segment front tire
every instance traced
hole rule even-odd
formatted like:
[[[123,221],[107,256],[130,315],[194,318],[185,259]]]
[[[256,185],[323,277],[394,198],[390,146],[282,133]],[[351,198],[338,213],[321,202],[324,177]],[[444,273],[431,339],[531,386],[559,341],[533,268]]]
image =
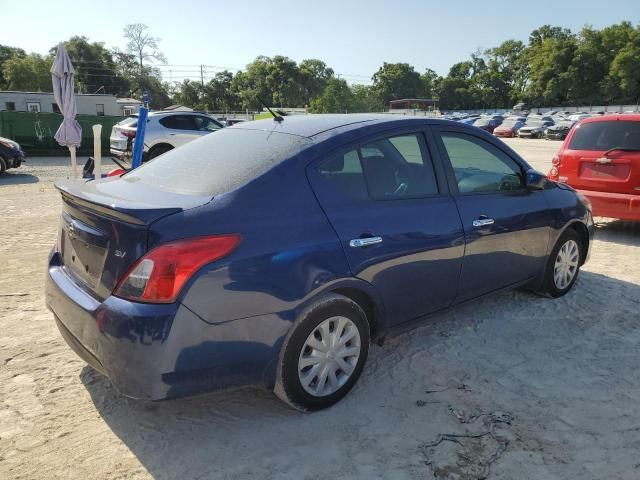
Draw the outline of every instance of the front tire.
[[[370,335],[366,314],[356,302],[344,296],[333,293],[321,298],[305,309],[300,320],[295,324],[284,345],[278,369],[278,375],[274,392],[280,399],[299,410],[318,410],[326,408],[337,402],[347,394],[359,378],[367,358]]]
[[[543,286],[543,293],[551,297],[556,298],[564,295],[571,290],[577,279],[583,260],[583,253],[584,251],[581,238],[573,229],[567,229],[558,240],[548,259]]]

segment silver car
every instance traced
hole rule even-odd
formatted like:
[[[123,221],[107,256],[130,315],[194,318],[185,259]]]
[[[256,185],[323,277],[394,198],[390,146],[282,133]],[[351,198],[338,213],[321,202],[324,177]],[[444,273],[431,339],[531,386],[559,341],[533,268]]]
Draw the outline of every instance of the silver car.
[[[143,154],[145,160],[149,160],[202,136],[219,130],[222,126],[219,122],[205,114],[193,112],[158,112],[149,112],[145,133]],[[132,147],[135,140],[138,119],[137,115],[125,118],[113,127],[110,136],[110,154],[119,158],[125,158],[131,155]]]

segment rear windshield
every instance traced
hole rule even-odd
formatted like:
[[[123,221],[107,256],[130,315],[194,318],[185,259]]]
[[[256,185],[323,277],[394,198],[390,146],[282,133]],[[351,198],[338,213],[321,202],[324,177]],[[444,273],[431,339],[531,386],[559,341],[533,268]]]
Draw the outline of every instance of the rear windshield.
[[[130,116],[126,118],[117,123],[118,126],[123,126],[130,127],[132,128],[137,126],[137,122],[138,118],[137,116]]]
[[[507,118],[502,124],[501,126],[506,127],[511,127],[515,125],[517,123],[521,123],[520,120],[516,119]]]
[[[179,194],[213,196],[235,189],[272,168],[284,160],[294,155],[311,143],[310,139],[288,134],[258,130],[249,130],[235,128],[219,130],[166,153],[154,159],[122,177],[124,181],[144,183],[159,189]]]
[[[575,150],[607,151],[613,148],[618,148],[640,150],[640,122],[624,121],[602,121],[578,125],[575,130],[569,148]]]

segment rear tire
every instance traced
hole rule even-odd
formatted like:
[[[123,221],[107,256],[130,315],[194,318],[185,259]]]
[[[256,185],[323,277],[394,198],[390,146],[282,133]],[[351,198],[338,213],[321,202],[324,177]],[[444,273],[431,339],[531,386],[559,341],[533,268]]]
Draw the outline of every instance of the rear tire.
[[[0,157],[0,175],[2,175],[6,172],[7,168],[6,160],[1,156]]]
[[[344,296],[333,293],[322,297],[306,308],[300,319],[293,327],[282,348],[274,392],[282,401],[299,410],[318,410],[326,408],[337,402],[347,394],[359,378],[367,358],[370,337],[369,326],[365,312],[356,302]]]
[[[162,146],[155,147],[150,150],[147,156],[147,157],[146,161],[151,160],[156,157],[161,155],[173,149],[173,147],[168,145],[160,145]]]
[[[583,260],[584,251],[581,238],[573,229],[570,228],[561,235],[553,249],[548,259],[543,284],[543,294],[553,298],[557,298],[566,294],[572,289],[577,279]]]

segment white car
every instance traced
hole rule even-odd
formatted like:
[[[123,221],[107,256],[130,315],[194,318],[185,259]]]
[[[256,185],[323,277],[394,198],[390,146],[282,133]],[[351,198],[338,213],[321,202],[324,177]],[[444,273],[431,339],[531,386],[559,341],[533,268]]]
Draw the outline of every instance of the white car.
[[[143,155],[145,161],[156,157],[174,148],[178,147],[195,139],[216,131],[223,127],[219,122],[204,113],[188,112],[158,112],[149,112],[145,133]],[[137,128],[138,116],[134,115],[126,118],[115,125],[112,129],[110,137],[110,154],[119,158],[124,158],[131,155],[133,145]]]
[[[577,122],[581,120],[587,118],[589,118],[593,115],[587,114],[582,113],[580,114],[574,114],[569,116],[568,119],[568,120],[572,121]]]

